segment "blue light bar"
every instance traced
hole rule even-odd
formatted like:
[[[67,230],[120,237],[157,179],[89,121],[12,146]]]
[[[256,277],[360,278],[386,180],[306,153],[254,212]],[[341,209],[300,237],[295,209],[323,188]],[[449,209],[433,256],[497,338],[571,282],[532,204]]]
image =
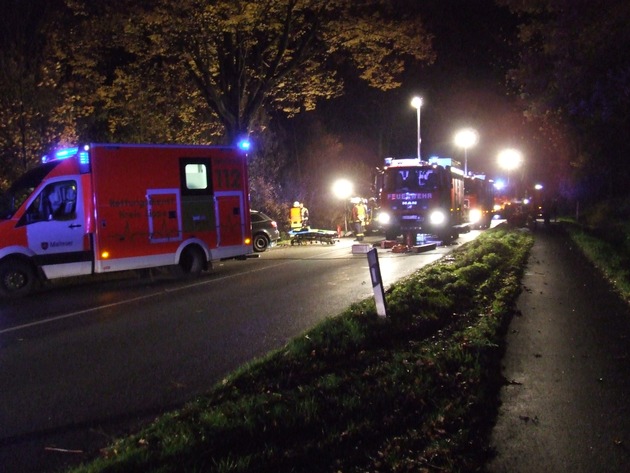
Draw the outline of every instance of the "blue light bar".
[[[77,154],[78,150],[78,147],[73,147],[69,148],[65,148],[58,150],[54,152],[53,156],[44,155],[42,158],[42,163],[45,163],[56,160],[61,160],[66,159],[73,156]]]
[[[77,156],[79,160],[79,165],[89,170],[90,161],[90,157],[89,153],[90,147],[89,145],[85,145],[81,148],[77,147],[73,147],[63,148],[58,150],[54,152],[52,156],[46,155],[42,156],[42,163],[45,163],[57,160],[62,160]]]
[[[55,152],[55,159],[66,159],[77,154],[78,152],[78,147],[73,147],[71,148],[66,148],[59,150]]]

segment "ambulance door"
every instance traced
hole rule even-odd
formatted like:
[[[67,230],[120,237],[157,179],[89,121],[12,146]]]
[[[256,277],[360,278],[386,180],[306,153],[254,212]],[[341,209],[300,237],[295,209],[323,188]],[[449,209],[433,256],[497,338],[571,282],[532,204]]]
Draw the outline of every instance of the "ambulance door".
[[[242,245],[244,240],[245,232],[244,197],[243,193],[238,191],[231,192],[217,192],[215,195],[217,203],[217,214],[219,217],[218,234],[219,246],[227,246]]]
[[[28,246],[35,254],[34,260],[49,279],[86,274],[90,274],[92,270],[92,254],[89,241],[86,236],[84,203],[81,198],[81,181],[79,176],[64,176],[53,180],[49,180],[30,204],[19,225],[25,225],[27,234]]]

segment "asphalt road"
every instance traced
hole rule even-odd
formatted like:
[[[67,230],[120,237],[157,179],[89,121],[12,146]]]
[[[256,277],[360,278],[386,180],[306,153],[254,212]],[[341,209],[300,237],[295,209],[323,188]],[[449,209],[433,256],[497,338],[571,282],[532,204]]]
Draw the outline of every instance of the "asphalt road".
[[[508,332],[503,374],[507,382],[501,393],[502,403],[492,437],[492,444],[496,450],[496,457],[488,466],[488,473],[569,472],[573,473],[628,472],[630,467],[630,308],[612,291],[610,286],[558,228],[538,229],[523,282],[524,290],[518,301],[519,315],[512,320]]]
[[[134,276],[53,286],[28,299],[0,302],[0,473],[51,472],[89,458],[117,437],[203,393],[233,369],[282,345],[327,317],[333,316],[352,303],[373,295],[366,255],[351,254],[351,239],[331,246],[318,244],[299,247],[275,248],[255,260],[225,262],[200,279],[180,280],[158,273],[151,279]],[[420,254],[399,254],[378,250],[385,287],[449,252],[452,246]],[[460,236],[460,244],[475,237],[478,232]]]

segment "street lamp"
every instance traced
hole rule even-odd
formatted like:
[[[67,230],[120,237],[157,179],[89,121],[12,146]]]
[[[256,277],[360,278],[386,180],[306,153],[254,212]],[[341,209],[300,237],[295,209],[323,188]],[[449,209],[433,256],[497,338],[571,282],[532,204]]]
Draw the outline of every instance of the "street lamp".
[[[412,107],[416,108],[417,112],[417,156],[418,160],[421,160],[421,108],[423,104],[423,99],[417,96],[412,99],[411,104]]]
[[[467,152],[468,148],[475,146],[479,140],[479,136],[476,130],[470,128],[466,128],[461,130],[456,133],[454,139],[456,146],[464,149],[464,173],[467,177],[468,174],[467,167]]]
[[[499,166],[507,171],[507,186],[509,189],[510,179],[510,171],[514,170],[520,166],[522,162],[523,157],[521,152],[512,148],[508,148],[510,149],[505,149],[499,152],[498,157],[498,162]]]
[[[333,183],[332,190],[333,194],[339,199],[344,201],[344,218],[345,234],[349,233],[348,232],[347,217],[347,202],[349,198],[353,193],[353,184],[346,179],[339,179]]]

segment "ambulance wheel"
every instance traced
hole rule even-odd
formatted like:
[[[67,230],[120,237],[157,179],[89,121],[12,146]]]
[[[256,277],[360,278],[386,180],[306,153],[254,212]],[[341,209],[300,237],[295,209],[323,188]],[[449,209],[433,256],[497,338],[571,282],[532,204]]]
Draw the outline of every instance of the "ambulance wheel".
[[[201,248],[193,246],[189,246],[181,253],[179,265],[182,271],[185,275],[198,276],[203,270],[206,262],[205,255]]]
[[[36,281],[36,276],[33,266],[27,262],[17,259],[0,262],[0,295],[7,297],[21,297],[26,295],[31,292],[35,285]]]
[[[259,252],[264,252],[268,248],[269,242],[268,238],[263,234],[258,234],[253,236],[253,247],[254,251]]]

